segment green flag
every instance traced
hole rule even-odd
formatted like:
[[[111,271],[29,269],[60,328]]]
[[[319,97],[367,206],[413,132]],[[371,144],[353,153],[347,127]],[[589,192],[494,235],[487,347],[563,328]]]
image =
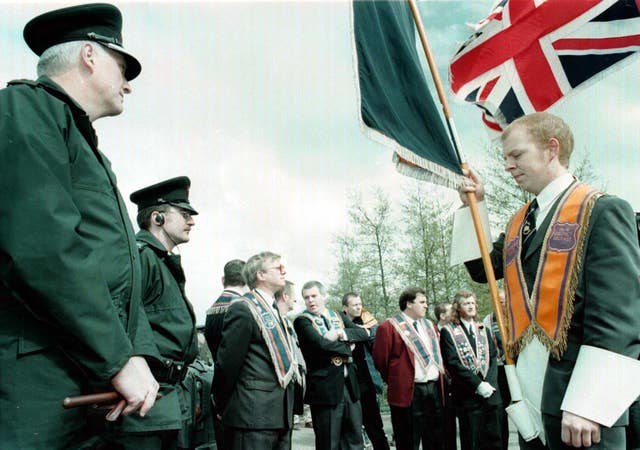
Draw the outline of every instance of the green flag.
[[[394,161],[399,172],[419,179],[454,188],[461,173],[460,164],[431,95],[418,56],[415,27],[408,2],[392,1],[355,1],[353,3],[353,23],[356,57],[356,65],[361,109],[361,120],[366,132],[374,139],[392,147],[394,151]]]

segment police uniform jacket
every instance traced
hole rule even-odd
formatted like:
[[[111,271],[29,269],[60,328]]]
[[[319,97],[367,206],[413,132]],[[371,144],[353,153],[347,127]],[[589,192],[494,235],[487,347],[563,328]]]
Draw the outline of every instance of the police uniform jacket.
[[[0,168],[0,311],[2,372],[8,375],[19,359],[38,352],[45,362],[51,349],[64,349],[64,358],[70,358],[81,368],[82,376],[68,375],[104,387],[132,355],[155,354],[149,326],[140,307],[140,268],[133,230],[108,159],[98,150],[95,132],[85,111],[48,77],[41,77],[36,81],[16,80],[0,92]],[[0,379],[0,390],[26,398],[33,398],[32,387],[19,382],[8,386]],[[23,417],[15,419],[23,422],[33,414],[40,416],[60,409],[59,402],[30,411],[28,404],[22,406]],[[56,393],[59,380],[52,380],[47,392],[62,396],[80,394],[80,380],[76,392]],[[35,369],[39,374],[48,371],[43,361]]]
[[[66,353],[83,366],[93,379],[108,382],[132,355],[149,351],[149,334],[136,333],[140,300],[140,272],[134,234],[109,161],[97,148],[97,138],[87,115],[61,88],[47,77],[42,77],[35,82],[24,80],[14,81],[0,93],[0,137],[0,166],[4,168],[0,181],[0,245],[2,284],[0,288],[0,305],[10,311],[3,318],[16,317],[15,323],[25,324],[20,331],[20,353],[63,344]]]
[[[186,374],[188,365],[192,363],[198,354],[195,319],[192,307],[184,292],[185,278],[179,255],[169,254],[163,245],[148,230],[140,230],[136,236],[139,249],[142,274],[142,300],[145,312],[153,333],[154,341],[160,355],[160,359],[149,359],[149,365],[155,377],[161,384],[161,397],[145,417],[141,418],[136,415],[127,416],[123,421],[126,429],[131,430],[177,429],[182,426],[181,410],[188,414],[190,405],[183,390],[181,381]]]

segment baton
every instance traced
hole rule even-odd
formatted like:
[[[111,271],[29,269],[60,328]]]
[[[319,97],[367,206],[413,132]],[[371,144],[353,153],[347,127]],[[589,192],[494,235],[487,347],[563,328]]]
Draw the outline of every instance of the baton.
[[[71,397],[67,397],[63,400],[62,404],[65,409],[108,402],[112,402],[117,400],[122,397],[115,391],[107,392],[85,395],[75,396]]]
[[[67,397],[63,400],[62,404],[65,409],[68,409],[81,406],[96,405],[101,403],[114,402],[122,398],[120,394],[114,391],[107,392],[69,397]],[[162,397],[162,396],[159,392],[156,397],[156,400]]]

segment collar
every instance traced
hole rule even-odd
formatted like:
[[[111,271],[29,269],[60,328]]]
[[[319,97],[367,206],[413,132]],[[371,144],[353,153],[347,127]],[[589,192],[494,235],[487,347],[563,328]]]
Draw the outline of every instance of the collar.
[[[273,306],[275,303],[275,299],[274,295],[267,291],[257,288],[255,288],[255,291],[269,304]]]
[[[239,297],[241,297],[245,294],[239,292],[232,289],[226,288],[225,289],[224,287],[223,292],[227,292],[235,295]]]
[[[403,311],[401,313],[406,321],[413,326],[413,324],[416,320],[410,317]]]
[[[136,235],[136,240],[144,243],[153,248],[157,253],[171,254],[166,249],[162,243],[149,231],[145,229],[141,229]]]
[[[53,94],[58,98],[66,103],[74,109],[80,112],[86,116],[86,113],[80,104],[75,101],[64,89],[64,88],[55,82],[47,76],[40,76],[36,81],[37,84],[44,86],[47,90]]]
[[[536,215],[536,226],[542,222],[557,199],[575,180],[572,174],[566,173],[551,181],[547,186],[545,186],[536,198],[538,203],[539,209]]]
[[[462,318],[460,318],[461,323],[464,325],[467,331],[471,329],[471,325],[475,322],[473,320],[469,321]]]

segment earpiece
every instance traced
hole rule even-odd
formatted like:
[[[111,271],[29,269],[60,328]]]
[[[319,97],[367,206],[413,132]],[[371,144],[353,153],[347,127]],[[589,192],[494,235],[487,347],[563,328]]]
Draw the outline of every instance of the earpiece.
[[[156,225],[161,226],[165,223],[165,219],[163,213],[159,213],[154,217],[154,221]]]

